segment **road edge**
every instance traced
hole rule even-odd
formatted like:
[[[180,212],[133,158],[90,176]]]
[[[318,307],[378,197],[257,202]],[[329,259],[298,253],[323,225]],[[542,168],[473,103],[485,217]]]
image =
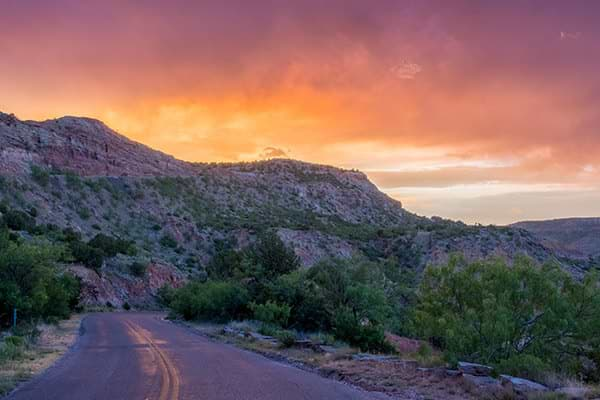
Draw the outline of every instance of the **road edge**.
[[[51,365],[36,373],[28,379],[19,382],[12,390],[2,397],[0,397],[0,400],[9,400],[14,397],[14,395],[24,387],[28,385],[32,384],[41,379],[52,370],[59,367],[69,358],[74,354],[76,349],[80,346],[81,339],[85,334],[84,322],[89,317],[90,313],[83,313],[80,320],[75,340],[67,347],[66,351],[57,358]]]
[[[326,379],[337,382],[356,390],[363,392],[381,396],[386,399],[393,400],[394,397],[379,391],[371,391],[359,386],[353,384],[344,380],[343,377],[331,372],[298,361],[292,360],[282,355],[259,350],[241,347],[234,342],[212,334],[197,329],[192,325],[182,320],[164,318],[164,321],[168,322],[183,328],[191,333],[207,339],[215,343],[223,344],[231,346],[239,350],[259,355],[269,360],[281,363],[288,366],[296,368],[305,372],[312,373]]]

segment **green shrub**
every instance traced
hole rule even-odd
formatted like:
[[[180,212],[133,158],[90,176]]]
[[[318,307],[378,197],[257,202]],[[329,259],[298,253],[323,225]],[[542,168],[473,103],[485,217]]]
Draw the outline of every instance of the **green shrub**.
[[[167,234],[166,234],[161,237],[161,238],[159,242],[163,247],[176,249],[177,245],[177,241],[171,236]]]
[[[252,248],[250,253],[255,263],[260,264],[269,276],[276,277],[296,270],[300,265],[299,259],[291,248],[285,245],[277,235],[272,232],[268,232],[259,237],[258,241]]]
[[[130,255],[134,255],[136,252],[133,242],[117,238],[112,237],[99,233],[91,239],[88,243],[88,245],[94,248],[101,250],[105,257],[113,257],[119,253],[124,254]]]
[[[79,206],[76,211],[80,218],[84,220],[88,220],[91,216],[91,212],[88,208],[83,206]]]
[[[171,308],[186,319],[192,319],[222,321],[227,321],[238,318],[247,314],[248,294],[244,288],[236,284],[228,282],[213,282],[209,281],[204,283],[194,282],[188,284],[177,291],[171,303]]]
[[[9,228],[16,231],[32,231],[35,227],[35,219],[27,213],[21,211],[15,210],[8,210],[4,213],[2,218],[4,223]]]
[[[85,243],[78,241],[74,241],[69,246],[72,254],[75,260],[82,263],[86,266],[98,272],[100,271],[104,262],[104,254],[102,250],[91,246]]]
[[[83,183],[80,177],[76,174],[72,172],[68,171],[65,174],[66,183],[68,188],[74,190],[78,191],[82,189],[83,189]]]
[[[542,381],[549,371],[551,371],[551,367],[539,358],[530,354],[517,354],[519,355],[514,355],[509,358],[496,363],[496,369],[506,374],[536,381]]]
[[[264,323],[259,326],[258,333],[259,333],[266,336],[275,336],[279,330],[278,328],[274,326],[269,324]]]
[[[241,265],[243,260],[243,256],[242,252],[236,251],[232,248],[230,244],[223,241],[215,241],[215,253],[211,259],[207,266],[207,272],[210,278],[216,280],[229,279],[233,277],[234,275],[239,274],[242,268]]]
[[[275,336],[278,340],[283,348],[288,348],[294,346],[294,345],[296,341],[296,335],[294,332],[287,330],[280,330],[276,332]]]
[[[130,304],[127,302],[123,303],[123,306],[122,306],[124,310],[129,311],[131,308]]]
[[[349,309],[340,309],[335,318],[333,331],[336,338],[346,342],[353,346],[359,347],[361,351],[370,352],[393,353],[395,348],[386,340],[384,330],[382,325],[374,324],[370,322],[358,319],[356,315]]]
[[[48,186],[50,178],[50,173],[46,170],[39,167],[35,165],[31,165],[30,170],[32,179],[41,186],[44,187]]]
[[[160,288],[159,289],[157,293],[157,298],[160,305],[167,307],[169,307],[174,298],[176,293],[176,289],[169,285],[165,284]]]
[[[9,336],[4,339],[5,343],[10,344],[16,347],[20,347],[24,346],[25,342],[24,338],[20,336],[12,335],[14,336]]]
[[[271,324],[283,327],[287,326],[290,314],[290,306],[286,304],[279,304],[269,301],[263,304],[250,303],[250,307],[256,320],[269,324]]]
[[[0,366],[4,362],[17,360],[23,357],[24,353],[24,350],[22,346],[16,346],[8,341],[4,343],[0,344]]]
[[[131,274],[137,277],[141,277],[145,276],[148,268],[148,264],[145,262],[139,261],[137,261],[132,263],[129,267]]]

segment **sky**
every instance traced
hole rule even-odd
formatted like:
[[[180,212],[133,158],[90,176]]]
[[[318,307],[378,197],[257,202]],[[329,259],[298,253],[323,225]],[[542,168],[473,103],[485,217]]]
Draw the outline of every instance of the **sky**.
[[[350,0],[156,1],[0,0],[0,111],[16,114],[20,119],[44,119],[72,115],[96,117],[130,138],[189,161],[245,161],[275,157],[286,157],[364,171],[380,189],[402,202],[406,208],[421,215],[446,217],[471,223],[504,224],[521,220],[600,215],[600,1],[590,1]]]

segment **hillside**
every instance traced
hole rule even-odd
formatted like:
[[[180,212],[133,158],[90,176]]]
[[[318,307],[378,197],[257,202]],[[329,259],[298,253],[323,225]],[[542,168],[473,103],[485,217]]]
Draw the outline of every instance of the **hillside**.
[[[191,277],[204,275],[206,266],[215,253],[216,244],[225,242],[236,248],[242,248],[253,242],[260,231],[273,228],[283,241],[292,246],[304,265],[309,266],[326,257],[393,258],[400,268],[409,268],[419,271],[427,264],[443,261],[454,251],[463,252],[470,259],[501,255],[511,259],[522,252],[540,261],[557,259],[572,272],[578,273],[587,266],[586,262],[568,260],[562,252],[555,253],[525,229],[470,226],[438,218],[429,219],[417,216],[405,210],[400,203],[381,192],[360,172],[284,159],[246,163],[220,164],[188,163],[134,142],[115,132],[99,121],[86,118],[67,117],[42,122],[22,121],[11,115],[0,113],[0,197],[3,210],[19,210],[32,216],[37,224],[46,226],[49,232],[70,227],[86,241],[101,234],[134,242],[137,251],[133,254],[110,257],[97,272],[78,263],[66,265],[84,280],[84,303],[93,304],[152,304],[154,294],[163,284],[176,285]],[[143,277],[134,277],[128,267],[136,261],[148,264],[148,273]],[[30,234],[23,232],[23,238],[33,240]]]
[[[529,221],[519,222],[512,225],[513,227],[522,228],[532,233],[542,241],[548,247],[565,253],[574,258],[581,259],[600,259],[600,218],[568,218],[564,219],[559,219],[543,221]]]

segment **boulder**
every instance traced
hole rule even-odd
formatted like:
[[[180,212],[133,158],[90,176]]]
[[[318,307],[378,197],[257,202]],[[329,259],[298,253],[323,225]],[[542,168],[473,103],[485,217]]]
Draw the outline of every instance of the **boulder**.
[[[520,378],[515,377],[507,375],[500,375],[500,380],[503,386],[511,390],[518,396],[527,398],[528,395],[537,392],[544,392],[549,391],[549,388],[541,384],[526,379]]]
[[[493,371],[492,367],[480,364],[467,362],[458,362],[458,370],[465,374],[477,376],[490,376]]]

